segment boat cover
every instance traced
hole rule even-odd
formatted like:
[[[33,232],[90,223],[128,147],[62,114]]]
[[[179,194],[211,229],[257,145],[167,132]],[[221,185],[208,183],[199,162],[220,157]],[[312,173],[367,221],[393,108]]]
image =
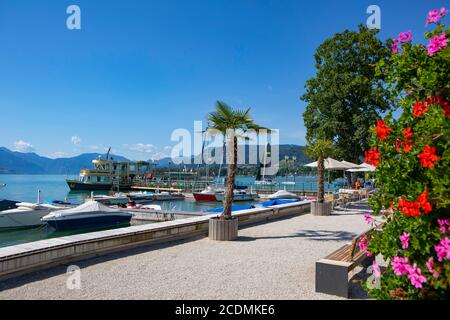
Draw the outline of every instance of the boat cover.
[[[74,208],[55,211],[51,214],[53,215],[62,214],[66,215],[82,213],[89,212],[106,212],[117,213],[121,212],[121,211],[117,209],[111,208],[100,203],[99,202],[90,200]]]
[[[292,203],[299,202],[302,200],[294,199],[274,199],[276,200],[265,201],[267,202],[263,202],[260,204],[264,207],[268,207],[276,205],[287,204]]]

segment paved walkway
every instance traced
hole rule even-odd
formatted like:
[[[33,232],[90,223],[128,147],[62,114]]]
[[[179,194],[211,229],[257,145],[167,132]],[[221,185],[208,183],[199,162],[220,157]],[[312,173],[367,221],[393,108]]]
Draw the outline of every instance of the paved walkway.
[[[315,217],[310,214],[251,226],[240,230],[238,242],[215,242],[205,238],[197,240],[145,247],[83,261],[77,264],[81,269],[81,290],[68,290],[66,283],[68,277],[65,266],[4,281],[0,285],[0,299],[233,299],[334,299],[338,297],[314,293],[315,269],[315,262],[350,240],[354,235],[368,229],[360,213],[340,213],[326,217]]]

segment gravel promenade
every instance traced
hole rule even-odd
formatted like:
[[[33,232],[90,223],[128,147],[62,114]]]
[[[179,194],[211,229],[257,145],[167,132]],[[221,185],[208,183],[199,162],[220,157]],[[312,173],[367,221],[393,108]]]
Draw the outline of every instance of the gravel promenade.
[[[309,214],[262,224],[253,225],[239,230],[239,240],[232,242],[216,242],[203,238],[193,241],[179,242],[134,249],[76,263],[81,269],[81,289],[68,290],[66,283],[68,277],[65,266],[4,281],[0,285],[0,299],[233,299],[334,299],[338,297],[314,293],[315,269],[315,262],[347,242],[355,235],[367,229],[361,214],[347,213],[340,213],[325,217],[315,217]]]

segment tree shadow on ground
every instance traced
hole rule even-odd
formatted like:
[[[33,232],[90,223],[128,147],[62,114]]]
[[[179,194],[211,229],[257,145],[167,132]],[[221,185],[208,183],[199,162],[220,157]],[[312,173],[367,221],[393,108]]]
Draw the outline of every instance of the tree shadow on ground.
[[[321,241],[328,241],[351,240],[356,234],[351,232],[343,231],[318,230],[301,230],[301,231],[291,234],[284,236],[268,236],[254,237],[242,236],[238,237],[237,241],[253,241],[261,239],[278,239],[299,238],[307,238],[312,240]]]

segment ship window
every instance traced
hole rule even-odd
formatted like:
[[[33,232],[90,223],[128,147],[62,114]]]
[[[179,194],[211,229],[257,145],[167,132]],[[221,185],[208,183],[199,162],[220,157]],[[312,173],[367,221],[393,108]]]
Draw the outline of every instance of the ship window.
[[[130,165],[129,168],[130,171],[135,171],[136,170],[136,166],[134,165]]]

